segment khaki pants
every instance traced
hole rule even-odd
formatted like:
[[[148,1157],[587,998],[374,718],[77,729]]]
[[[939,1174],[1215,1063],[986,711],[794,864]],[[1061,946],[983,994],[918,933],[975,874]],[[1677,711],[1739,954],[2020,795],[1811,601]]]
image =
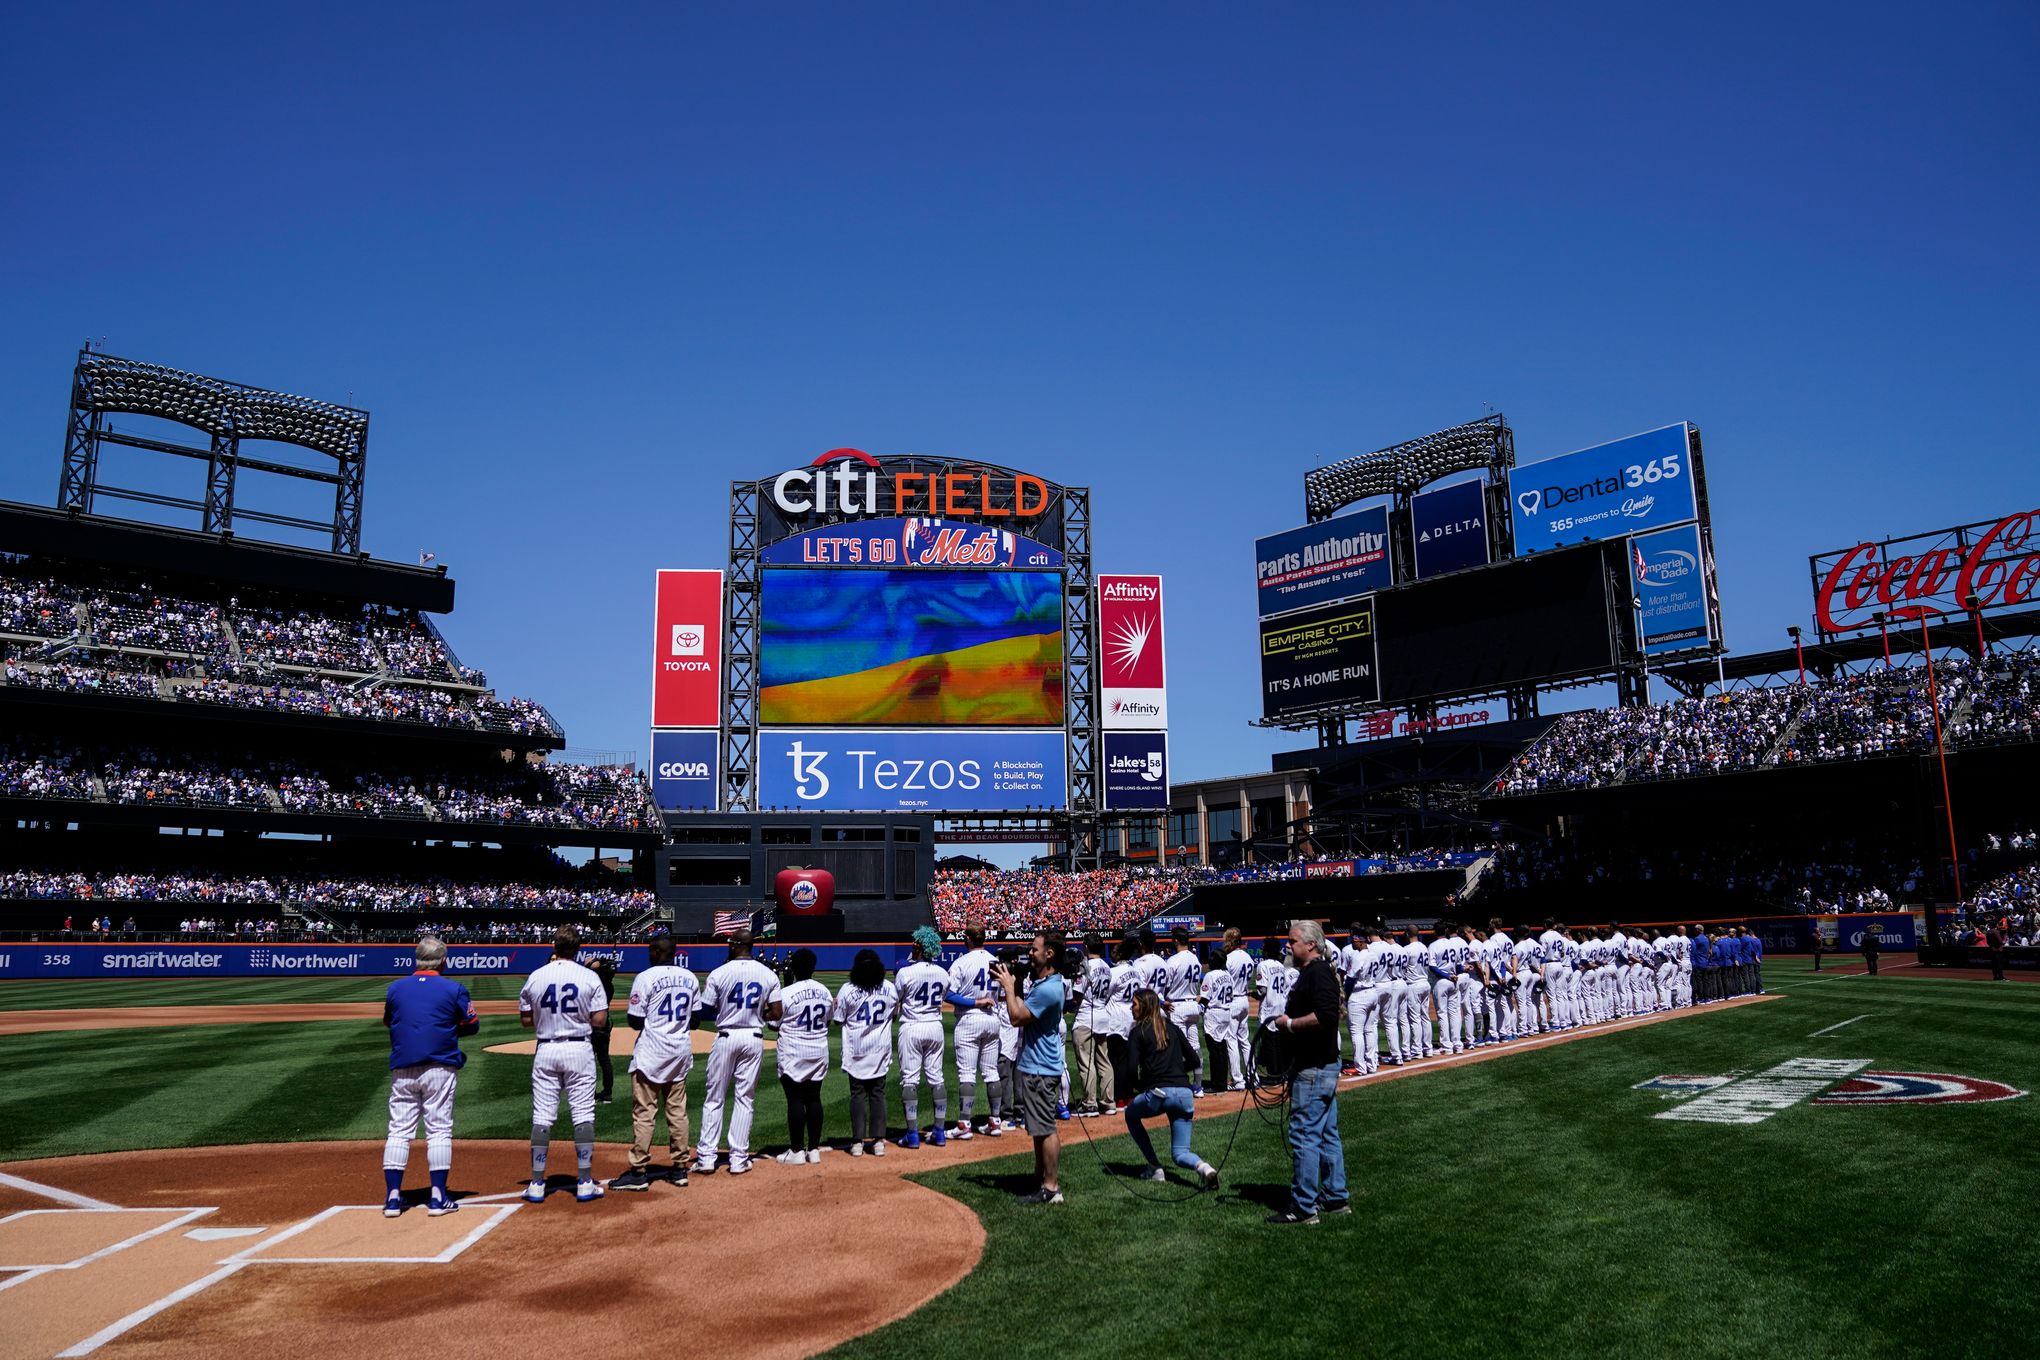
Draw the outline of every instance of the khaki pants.
[[[685,1165],[688,1157],[690,1129],[686,1106],[686,1085],[685,1074],[671,1082],[655,1084],[634,1070],[631,1074],[633,1141],[629,1156],[629,1169],[642,1172],[648,1168],[657,1119],[662,1110],[666,1118],[669,1147],[675,1166]]]
[[[1074,1033],[1078,1072],[1086,1102],[1102,1108],[1111,1108],[1115,1101],[1114,1074],[1107,1046],[1108,1035],[1078,1025]]]

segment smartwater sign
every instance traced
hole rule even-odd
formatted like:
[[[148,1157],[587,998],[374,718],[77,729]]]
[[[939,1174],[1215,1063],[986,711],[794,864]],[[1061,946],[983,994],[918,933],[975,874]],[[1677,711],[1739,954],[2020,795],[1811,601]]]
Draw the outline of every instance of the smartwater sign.
[[[1393,583],[1388,548],[1388,512],[1384,505],[1259,539],[1256,544],[1258,611],[1261,618],[1350,599],[1389,587]]]
[[[666,810],[717,810],[719,806],[719,732],[689,730],[685,731],[653,731],[651,739],[653,787],[656,806]]]
[[[1699,525],[1689,524],[1638,536],[1632,539],[1630,558],[1633,591],[1640,608],[1641,633],[1645,652],[1654,655],[1704,648],[1710,640],[1709,611]]]
[[[1168,807],[1167,741],[1165,732],[1105,732],[1102,737],[1104,758],[1103,805],[1106,811],[1163,811]]]
[[[764,806],[810,811],[921,812],[1007,811],[1064,807],[1068,801],[1064,738],[1061,730],[1017,731],[935,729],[893,731],[804,729],[761,730],[757,744],[759,800]]]
[[[1483,483],[1471,480],[1419,494],[1412,500],[1412,529],[1416,578],[1422,579],[1485,564],[1490,560]]]
[[[1510,486],[1516,554],[1523,555],[1562,546],[1623,536],[1698,518],[1695,482],[1688,454],[1688,424],[1681,423],[1518,468],[1511,473]]]

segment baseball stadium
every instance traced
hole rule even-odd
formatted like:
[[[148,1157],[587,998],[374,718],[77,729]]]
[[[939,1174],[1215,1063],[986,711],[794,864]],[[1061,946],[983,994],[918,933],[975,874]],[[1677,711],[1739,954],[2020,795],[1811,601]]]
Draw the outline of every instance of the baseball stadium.
[[[2028,7],[1576,13],[1515,7],[612,7],[141,7],[7,11],[0,424],[0,1360],[496,1360],[529,1347],[684,1358],[1459,1357],[2017,1357],[2035,1352],[2040,1083],[2040,491],[2015,393],[2031,385],[2036,21]]]

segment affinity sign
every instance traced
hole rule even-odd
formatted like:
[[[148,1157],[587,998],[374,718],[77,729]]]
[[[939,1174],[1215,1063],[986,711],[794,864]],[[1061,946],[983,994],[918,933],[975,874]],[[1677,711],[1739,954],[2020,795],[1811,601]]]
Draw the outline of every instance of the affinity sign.
[[[1698,518],[1695,482],[1689,458],[1689,425],[1681,423],[1518,468],[1511,473],[1510,486],[1516,554],[1521,555],[1663,527]]]
[[[1098,579],[1098,626],[1102,654],[1099,661],[1102,708],[1099,725],[1106,730],[1162,730],[1168,726],[1161,576],[1101,574]]]
[[[1278,718],[1337,705],[1378,703],[1380,691],[1374,600],[1370,598],[1264,621],[1260,630],[1264,717]]]
[[[1063,808],[1067,801],[1064,736],[1060,730],[897,730],[770,729],[759,732],[757,747],[759,802],[764,806],[810,811],[915,812],[1009,811]]]
[[[1361,596],[1394,584],[1388,550],[1387,507],[1379,506],[1259,539],[1256,544],[1258,611],[1262,618]]]

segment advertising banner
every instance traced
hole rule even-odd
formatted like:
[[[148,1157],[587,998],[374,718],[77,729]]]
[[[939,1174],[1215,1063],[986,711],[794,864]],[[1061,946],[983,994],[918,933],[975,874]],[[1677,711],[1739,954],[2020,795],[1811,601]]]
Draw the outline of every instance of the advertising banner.
[[[1916,918],[1910,913],[1899,912],[1881,915],[1844,915],[1836,917],[1836,949],[1846,952],[1859,951],[1865,934],[1874,932],[1883,949],[1912,950],[1917,948],[1919,942]]]
[[[928,518],[888,518],[839,524],[804,531],[760,549],[757,560],[763,565],[1019,568],[1061,569],[1064,564],[1063,554],[1035,540],[992,525],[957,523]]]
[[[720,724],[723,609],[722,572],[718,570],[659,570],[655,581],[655,649],[652,727],[714,727]]]
[[[654,731],[651,735],[651,755],[655,803],[661,810],[682,811],[719,810],[719,734],[716,730]]]
[[[1681,423],[1513,469],[1510,482],[1515,551],[1520,556],[1561,546],[1619,537],[1697,518],[1697,492],[1688,454],[1688,424]]]
[[[1387,506],[1378,506],[1256,540],[1258,611],[1263,618],[1358,597],[1393,585],[1389,554]]]
[[[1103,771],[1102,807],[1107,811],[1164,811],[1168,808],[1167,739],[1165,732],[1105,732],[1102,739],[1104,760]]]
[[[1154,575],[1099,574],[1098,583],[1099,666],[1102,706],[1099,725],[1106,730],[1163,730],[1168,724],[1164,654],[1162,578]]]
[[[1891,614],[1895,608],[1922,609],[1934,614],[1965,613],[1972,597],[1979,612],[2026,605],[2040,597],[2040,509],[2031,509],[1986,521],[1815,555],[1810,559],[1815,593],[1815,617],[1822,632],[1828,635],[1875,626],[1875,613]]]
[[[757,735],[759,803],[766,807],[803,811],[956,812],[1061,809],[1067,801],[1064,733],[1052,731],[766,729]]]
[[[758,719],[765,725],[1014,726],[1062,727],[1064,720],[1064,575],[1057,571],[887,567],[863,570],[778,567],[761,572]]]
[[[1641,632],[1645,653],[1655,655],[1705,648],[1711,640],[1707,592],[1699,528],[1696,523],[1636,536],[1631,540],[1630,565],[1633,592],[1640,603]]]
[[[1490,560],[1484,485],[1478,481],[1468,481],[1419,494],[1413,498],[1411,509],[1415,573],[1417,580],[1485,564]]]
[[[1260,640],[1264,716],[1272,719],[1339,704],[1368,704],[1380,702],[1380,684],[1374,596],[1360,600],[1262,622]]]

